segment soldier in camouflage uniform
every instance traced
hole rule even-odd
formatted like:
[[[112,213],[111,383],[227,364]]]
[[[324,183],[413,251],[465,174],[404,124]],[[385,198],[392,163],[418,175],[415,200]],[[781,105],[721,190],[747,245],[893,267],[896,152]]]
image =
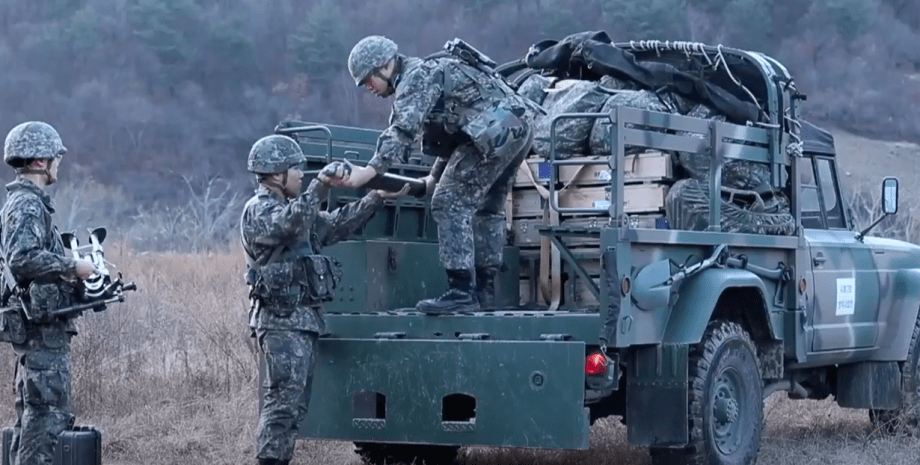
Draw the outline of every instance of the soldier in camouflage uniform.
[[[342,240],[371,217],[387,198],[405,194],[406,189],[394,195],[375,191],[332,212],[319,211],[319,204],[327,188],[315,178],[304,193],[299,196],[302,174],[298,166],[306,160],[298,144],[291,137],[272,135],[258,140],[251,149],[248,160],[248,170],[256,175],[259,183],[256,193],[245,205],[241,220],[241,236],[247,263],[246,279],[253,305],[250,311],[250,324],[263,355],[266,374],[263,384],[263,399],[256,439],[256,456],[260,464],[288,464],[292,457],[298,425],[306,416],[311,390],[316,342],[319,335],[327,334],[321,303],[331,299],[341,273],[336,262],[320,253],[321,248]],[[328,173],[336,173],[336,162],[326,167]]]
[[[74,424],[74,418],[71,401],[71,364],[70,341],[76,330],[72,320],[53,317],[50,311],[73,304],[73,280],[88,278],[96,270],[91,262],[66,257],[60,236],[52,223],[53,208],[50,197],[42,189],[57,180],[58,167],[66,150],[56,130],[48,124],[40,122],[27,122],[14,127],[6,137],[4,145],[4,161],[18,172],[16,180],[7,185],[7,199],[2,209],[2,230],[0,236],[3,264],[3,287],[8,306],[15,308],[18,318],[24,318],[25,334],[24,340],[9,339],[17,356],[16,375],[16,406],[17,416],[9,459],[11,464],[24,465],[51,464],[59,434]]]
[[[532,145],[534,113],[540,109],[537,105],[516,93],[500,78],[485,68],[447,53],[422,59],[397,54],[397,44],[382,36],[369,36],[357,42],[348,58],[348,68],[357,85],[364,86],[382,98],[395,94],[389,126],[379,137],[375,154],[366,167],[354,167],[343,177],[345,186],[354,187],[362,185],[378,174],[385,173],[394,162],[406,163],[416,137],[421,136],[429,154],[438,157],[425,181],[428,185],[433,216],[438,224],[441,263],[446,268],[449,290],[440,297],[419,302],[417,309],[430,315],[474,310],[494,304],[494,278],[502,264],[501,250],[505,242],[504,204],[515,172]]]

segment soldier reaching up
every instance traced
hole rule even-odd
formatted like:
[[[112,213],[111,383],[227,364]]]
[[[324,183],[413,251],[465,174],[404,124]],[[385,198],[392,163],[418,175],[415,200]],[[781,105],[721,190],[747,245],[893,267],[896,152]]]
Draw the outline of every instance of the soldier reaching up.
[[[299,168],[306,160],[298,144],[292,138],[273,134],[259,140],[252,146],[248,160],[248,170],[256,175],[259,185],[255,194],[245,205],[241,220],[241,236],[247,263],[246,279],[253,305],[250,311],[250,326],[258,341],[266,371],[262,387],[262,406],[256,434],[256,457],[260,465],[288,464],[292,459],[298,424],[305,419],[310,398],[317,338],[326,332],[322,304],[333,298],[333,292],[342,275],[338,263],[321,253],[322,248],[343,240],[355,229],[369,220],[385,199],[405,195],[408,186],[398,193],[370,192],[362,198],[330,212],[320,211],[319,205],[327,187],[315,178],[303,194],[299,194],[303,174]],[[341,172],[336,161],[323,170],[330,173]],[[334,174],[325,179],[337,180]]]

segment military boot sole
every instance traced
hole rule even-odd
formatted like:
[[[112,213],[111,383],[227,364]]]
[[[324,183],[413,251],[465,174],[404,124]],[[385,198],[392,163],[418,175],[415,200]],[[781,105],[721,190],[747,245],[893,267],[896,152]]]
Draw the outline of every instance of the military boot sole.
[[[440,304],[427,304],[423,301],[416,305],[416,310],[427,315],[432,316],[458,314],[470,314],[480,310],[478,303],[452,305],[450,306],[443,306]]]

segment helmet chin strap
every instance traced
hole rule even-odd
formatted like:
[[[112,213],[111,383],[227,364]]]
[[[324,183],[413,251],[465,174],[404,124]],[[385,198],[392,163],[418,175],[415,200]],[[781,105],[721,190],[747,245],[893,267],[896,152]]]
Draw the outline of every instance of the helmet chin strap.
[[[282,173],[282,180],[280,183],[276,182],[273,178],[267,178],[261,183],[269,187],[273,187],[283,194],[285,193],[285,187],[288,181],[288,171],[286,170]]]
[[[388,67],[389,64],[381,68],[379,68],[371,75],[377,77],[386,82],[387,88],[382,92],[377,94],[378,97],[385,98],[395,93],[395,88],[393,84],[394,79],[402,70],[402,61],[399,56],[393,58],[394,65],[389,77],[385,76],[383,73],[384,69]]]
[[[54,181],[52,178],[50,167],[51,167],[52,161],[48,160],[44,167],[40,169],[31,168],[29,164],[18,173],[23,174],[31,174],[45,175],[46,179],[45,181],[46,185],[51,185]]]

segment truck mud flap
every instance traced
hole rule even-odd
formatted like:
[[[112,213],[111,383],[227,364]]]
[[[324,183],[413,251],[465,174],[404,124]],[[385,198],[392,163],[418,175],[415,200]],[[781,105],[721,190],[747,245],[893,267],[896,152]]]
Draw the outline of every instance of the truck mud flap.
[[[410,340],[320,339],[312,395],[307,418],[300,428],[302,438],[310,438],[393,443],[506,446],[542,448],[585,449],[589,448],[589,414],[584,405],[584,343],[568,341]]]

